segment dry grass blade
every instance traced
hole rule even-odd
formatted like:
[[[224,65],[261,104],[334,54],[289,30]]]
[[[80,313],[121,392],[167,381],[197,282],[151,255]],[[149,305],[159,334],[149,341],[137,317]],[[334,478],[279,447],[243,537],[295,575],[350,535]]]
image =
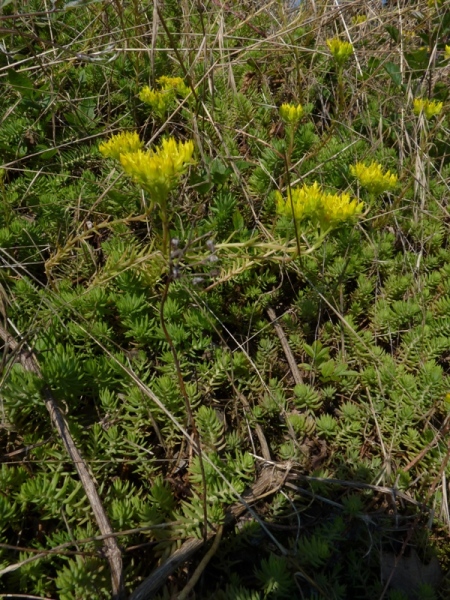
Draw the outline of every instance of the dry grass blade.
[[[293,377],[296,384],[302,384],[303,380],[285,334],[283,329],[279,322],[275,312],[272,308],[267,309],[267,313],[274,327],[281,344],[290,368]]]

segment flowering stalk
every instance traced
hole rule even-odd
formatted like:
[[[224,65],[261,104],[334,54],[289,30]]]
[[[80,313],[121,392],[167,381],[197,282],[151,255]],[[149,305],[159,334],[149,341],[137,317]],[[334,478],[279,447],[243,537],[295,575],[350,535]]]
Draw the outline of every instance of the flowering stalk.
[[[210,290],[222,283],[244,272],[253,267],[270,262],[281,264],[288,264],[301,256],[306,256],[315,252],[321,245],[332,230],[360,215],[364,205],[351,197],[347,194],[334,194],[323,192],[318,183],[309,186],[305,185],[300,188],[293,188],[288,192],[287,197],[283,197],[279,192],[276,196],[278,214],[293,219],[296,227],[305,222],[309,222],[309,229],[315,229],[317,234],[312,244],[300,243],[299,237],[287,241],[275,240],[263,240],[257,235],[241,242],[231,242],[234,232],[226,242],[215,244],[214,248],[215,252],[222,254],[222,258],[230,260],[232,268],[224,271],[224,275],[205,289]]]
[[[154,150],[143,150],[143,144],[136,133],[122,133],[112,137],[108,142],[99,145],[100,152],[105,156],[120,160],[124,172],[143,189],[149,193],[151,200],[159,206],[160,210],[163,232],[163,245],[164,255],[168,254],[169,230],[168,198],[171,191],[178,183],[181,177],[186,171],[189,165],[194,163],[193,155],[194,146],[192,141],[178,142],[172,138],[164,139],[159,147]]]
[[[294,145],[294,137],[300,121],[304,114],[304,110],[301,104],[296,105],[285,103],[280,106],[279,113],[281,118],[285,124],[287,141],[288,143],[286,155],[286,161],[289,169]]]
[[[285,125],[286,138],[287,144],[284,157],[286,173],[286,180],[288,191],[290,188],[290,177],[291,161],[294,145],[295,133],[304,114],[304,110],[301,104],[296,105],[285,103],[280,106],[279,113]],[[296,221],[294,223],[298,251],[300,254],[300,240]]]
[[[351,43],[340,40],[337,36],[336,38],[327,39],[326,42],[327,45],[333,58],[339,66],[343,66],[347,61],[353,54],[353,46]]]
[[[300,254],[296,240],[291,240],[287,243],[283,243],[274,241],[262,241],[256,236],[242,242],[226,242],[215,244],[216,252],[250,249],[256,251],[252,257],[253,261],[258,264],[268,260],[284,264],[292,261]],[[301,249],[302,256],[312,254],[321,244],[325,236],[319,236],[314,245],[309,247],[303,246]]]
[[[353,54],[354,50],[352,44],[341,40],[337,37],[334,38],[328,39],[327,38],[326,43],[336,64],[337,70],[338,92],[338,113],[343,115],[344,107],[344,82],[343,73],[344,65]]]
[[[256,266],[269,262],[286,265],[292,262],[300,256],[306,256],[315,252],[321,245],[330,231],[330,229],[320,233],[312,246],[301,245],[300,247],[297,239],[291,240],[286,243],[274,241],[261,241],[259,237],[255,236],[244,242],[226,242],[215,245],[215,250],[233,261],[234,257],[239,257],[242,261],[231,271],[225,271],[224,275],[216,280],[204,290],[209,291],[218,285]]]

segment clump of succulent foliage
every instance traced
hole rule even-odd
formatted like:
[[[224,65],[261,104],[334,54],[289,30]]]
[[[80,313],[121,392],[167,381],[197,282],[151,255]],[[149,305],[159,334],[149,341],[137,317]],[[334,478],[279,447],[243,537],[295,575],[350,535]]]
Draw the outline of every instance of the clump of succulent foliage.
[[[0,593],[66,600],[120,598],[256,600],[296,597],[305,599],[448,598],[450,384],[450,297],[448,92],[450,0],[336,4],[324,1],[199,3],[188,0],[158,2],[8,1],[1,3],[0,82],[0,298],[2,357],[0,396]]]

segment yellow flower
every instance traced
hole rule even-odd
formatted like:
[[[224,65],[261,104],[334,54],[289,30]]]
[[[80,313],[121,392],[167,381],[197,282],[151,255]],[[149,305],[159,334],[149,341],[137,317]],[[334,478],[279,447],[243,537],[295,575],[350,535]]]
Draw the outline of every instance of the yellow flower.
[[[322,230],[326,231],[333,227],[358,215],[363,211],[363,203],[356,200],[351,200],[349,194],[336,194],[324,193],[316,181],[312,186],[304,185],[300,188],[293,188],[285,199],[278,191],[276,194],[277,210],[278,214],[293,218],[299,222],[308,219],[315,225],[319,225]]]
[[[185,142],[177,142],[174,138],[162,139],[161,147],[156,150],[154,154],[161,157],[170,162],[173,166],[174,170],[180,172],[185,170],[187,164],[193,164],[193,159],[194,145],[192,140]]]
[[[171,95],[164,91],[156,90],[152,89],[148,86],[145,86],[139,94],[139,98],[145,103],[150,105],[154,112],[158,114],[162,118],[166,112],[170,103],[172,99]]]
[[[120,154],[120,161],[125,172],[139,185],[149,192],[154,200],[164,202],[172,188],[177,184],[179,179],[185,172],[188,165],[193,163],[194,145],[192,141],[184,142],[177,142],[172,138],[162,140],[161,146],[155,150],[131,152]]]
[[[340,39],[336,37],[331,39],[327,39],[326,43],[333,57],[336,61],[340,65],[344,64],[353,53],[353,46],[351,43],[340,40]]]
[[[303,108],[300,104],[296,105],[284,103],[280,106],[279,112],[281,119],[287,124],[297,124],[302,118],[304,113]]]
[[[398,178],[396,174],[389,172],[383,173],[381,164],[373,162],[368,166],[363,163],[356,163],[356,165],[350,167],[350,171],[353,176],[357,178],[361,186],[366,189],[370,194],[380,194],[394,189],[397,183]]]
[[[359,25],[366,22],[367,20],[367,15],[363,14],[364,15],[358,15],[353,17],[352,20],[352,24],[355,25]]]
[[[450,59],[450,46],[448,45],[445,46],[445,51],[444,53],[445,59]]]
[[[164,91],[173,90],[183,97],[186,97],[190,92],[189,88],[185,85],[184,80],[180,77],[174,77],[162,76],[156,81]]]
[[[160,90],[153,89],[148,86],[144,87],[139,94],[139,98],[144,102],[152,107],[153,111],[157,113],[162,119],[169,108],[177,96],[186,97],[189,93],[189,89],[185,84],[182,78],[176,77],[161,76],[157,81],[161,88]]]
[[[335,194],[325,193],[322,195],[321,208],[319,215],[319,221],[322,229],[325,230],[338,224],[349,220],[362,213],[363,208],[363,203],[355,199],[351,200],[349,194],[344,193],[339,195]]]
[[[430,119],[434,116],[436,116],[440,114],[443,108],[443,102],[439,102],[426,99],[416,98],[414,101],[413,110],[415,115],[420,115],[422,112],[426,118],[426,119]]]
[[[99,146],[99,151],[106,157],[117,159],[119,159],[120,154],[127,152],[134,152],[143,148],[143,142],[141,142],[137,133],[135,132],[122,132],[116,135],[115,135],[106,142],[101,143]]]
[[[288,193],[286,198],[283,198],[280,192],[276,191],[277,212],[281,215],[287,216],[296,220],[300,221],[307,218],[313,218],[317,212],[320,205],[322,194],[320,187],[316,181],[313,185],[309,186],[305,184],[300,188],[294,188]]]

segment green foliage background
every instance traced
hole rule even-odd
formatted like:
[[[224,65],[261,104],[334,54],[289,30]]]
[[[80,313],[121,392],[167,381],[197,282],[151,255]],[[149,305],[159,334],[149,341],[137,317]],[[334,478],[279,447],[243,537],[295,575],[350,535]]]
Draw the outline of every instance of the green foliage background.
[[[450,306],[448,60],[444,50],[450,39],[450,2],[406,3],[398,8],[353,3],[339,11],[328,2],[305,2],[293,12],[280,2],[230,2],[226,11],[220,2],[165,1],[158,11],[152,2],[32,2],[3,2],[0,12],[0,156],[0,306],[2,326],[38,358],[42,376],[25,371],[6,342],[3,346],[0,415],[0,592],[70,599],[111,597],[110,576],[89,502],[45,408],[44,393],[49,389],[66,415],[72,435],[91,472],[112,525],[119,537],[128,594],[185,540],[227,523],[218,549],[189,597],[229,600],[277,598],[448,598],[448,509]],[[161,254],[161,224],[157,211],[147,211],[149,199],[98,153],[99,142],[122,130],[137,130],[148,146],[165,136],[195,140],[198,161],[171,200],[171,233],[183,251],[179,274],[163,294],[171,266]],[[348,192],[366,203],[363,219],[334,231],[315,252],[292,260],[263,260],[249,242],[256,236],[268,243],[295,239],[294,223],[277,218],[273,191],[316,181],[330,193]],[[138,99],[139,91],[162,75],[182,76],[193,93],[161,119]],[[413,548],[423,565],[438,557],[441,579],[414,581],[405,589],[381,575],[385,555],[409,556]],[[225,516],[260,476],[266,439],[274,471],[287,475],[253,506],[253,513],[229,523]],[[375,160],[399,175],[397,191],[377,197],[364,193],[350,173],[350,164]],[[182,432],[190,425],[173,355],[160,321],[161,309],[175,351],[202,446],[203,467]],[[284,102],[302,103],[306,110],[291,147],[277,108]],[[340,76],[324,41],[338,35],[354,44],[354,54]],[[159,590],[159,599],[177,597],[199,563],[197,555]],[[412,112],[414,96],[444,102],[443,114],[428,121]],[[296,381],[268,312],[274,309],[303,381]],[[301,230],[302,244],[314,244],[315,232]],[[61,550],[40,558],[35,554],[65,544]],[[33,556],[37,557],[18,569],[7,568]],[[246,244],[226,252],[226,242]],[[144,390],[147,386],[160,401],[158,406]]]

